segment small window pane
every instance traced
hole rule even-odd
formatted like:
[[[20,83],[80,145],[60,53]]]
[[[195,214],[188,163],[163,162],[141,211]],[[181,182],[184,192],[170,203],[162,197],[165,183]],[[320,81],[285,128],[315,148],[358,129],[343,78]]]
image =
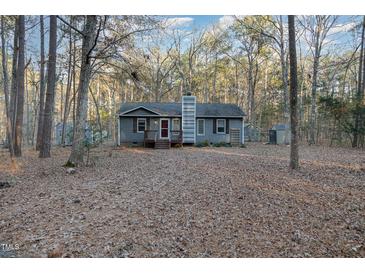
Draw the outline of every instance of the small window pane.
[[[180,130],[180,120],[178,119],[174,119],[173,122],[173,130],[176,131]]]
[[[204,135],[204,120],[200,119],[199,121],[198,119],[198,127],[197,125],[198,131],[198,135]]]
[[[146,120],[139,119],[138,122],[137,131],[140,132],[144,132],[146,127]]]
[[[225,120],[221,119],[217,120],[217,132],[220,133],[224,133],[225,131]]]

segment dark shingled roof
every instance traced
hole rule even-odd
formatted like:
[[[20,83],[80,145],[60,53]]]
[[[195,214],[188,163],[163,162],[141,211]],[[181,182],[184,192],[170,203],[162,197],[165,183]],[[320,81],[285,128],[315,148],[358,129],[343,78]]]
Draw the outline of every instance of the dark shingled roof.
[[[241,117],[245,115],[241,108],[234,104],[210,103],[197,103],[196,106],[197,113],[196,114],[197,117],[230,117],[234,116]],[[131,103],[122,103],[118,113],[123,113],[136,108],[143,107],[150,110],[161,114],[165,116],[181,116],[182,107],[181,103],[153,103],[135,102]]]

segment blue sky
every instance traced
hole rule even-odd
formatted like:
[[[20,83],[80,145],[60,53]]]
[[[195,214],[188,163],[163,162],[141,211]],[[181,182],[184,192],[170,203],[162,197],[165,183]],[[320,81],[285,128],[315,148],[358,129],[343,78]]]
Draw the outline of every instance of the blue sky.
[[[184,30],[203,29],[218,23],[223,28],[228,27],[232,22],[232,16],[214,15],[170,15],[168,16],[158,16],[162,19],[169,20],[169,24],[172,28]],[[353,27],[353,16],[340,16],[332,33],[334,33],[327,38],[333,40],[330,46],[339,50],[343,50],[347,49],[353,45],[353,37],[351,33],[347,31],[349,27]],[[28,50],[31,50],[33,55],[38,55],[39,47],[39,25],[27,33]],[[45,17],[45,27],[48,28],[48,17]],[[355,21],[360,22],[362,18],[359,16],[355,16],[357,17]],[[45,44],[46,50],[48,47],[47,41]],[[47,32],[45,39],[48,40],[48,34]]]
[[[193,16],[185,15],[187,16],[181,15],[183,16],[166,16],[169,18],[192,18],[193,20],[191,24],[192,27],[201,28],[203,28],[207,26],[218,22],[219,18],[223,16],[224,15],[205,15]]]
[[[195,29],[203,29],[214,24],[218,23],[220,19],[224,17],[223,15],[175,15],[172,15],[168,16],[162,16],[162,18],[167,18],[167,20],[171,20],[172,25],[177,28],[182,29],[188,30]],[[173,20],[177,20],[174,24]]]
[[[167,18],[172,20],[176,20],[177,28],[189,30],[194,29],[201,29],[207,27],[220,21],[218,20],[224,16],[222,15],[193,15],[195,16],[187,15],[171,15],[169,16],[160,16],[163,18]],[[39,43],[39,28],[38,26],[27,33],[30,35],[30,40],[38,49]],[[48,17],[45,17],[45,28],[48,29]],[[47,33],[45,39],[48,39]]]

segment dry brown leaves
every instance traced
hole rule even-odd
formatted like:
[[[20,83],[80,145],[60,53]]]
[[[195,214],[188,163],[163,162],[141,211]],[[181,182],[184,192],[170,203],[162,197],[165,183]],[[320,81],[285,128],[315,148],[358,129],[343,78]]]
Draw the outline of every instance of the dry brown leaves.
[[[5,150],[0,151],[0,181],[8,181],[12,186],[0,189],[0,243],[11,245],[19,244],[19,248],[7,256],[32,257],[241,257],[365,257],[365,162],[364,151],[349,149],[312,146],[300,148],[301,168],[298,172],[287,169],[289,150],[288,146],[273,146],[249,143],[247,148],[191,148],[163,150],[103,147],[92,151],[93,167],[77,168],[75,173],[68,173],[63,166],[69,154],[69,149],[54,148],[51,159],[38,159],[36,152],[29,150],[12,169]]]

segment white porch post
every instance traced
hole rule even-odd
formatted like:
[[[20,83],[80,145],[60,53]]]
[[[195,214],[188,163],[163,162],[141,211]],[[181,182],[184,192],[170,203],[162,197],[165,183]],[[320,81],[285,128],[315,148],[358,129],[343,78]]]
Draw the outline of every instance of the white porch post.
[[[118,114],[118,121],[117,126],[118,124],[117,140],[117,145],[120,146],[120,117]]]

